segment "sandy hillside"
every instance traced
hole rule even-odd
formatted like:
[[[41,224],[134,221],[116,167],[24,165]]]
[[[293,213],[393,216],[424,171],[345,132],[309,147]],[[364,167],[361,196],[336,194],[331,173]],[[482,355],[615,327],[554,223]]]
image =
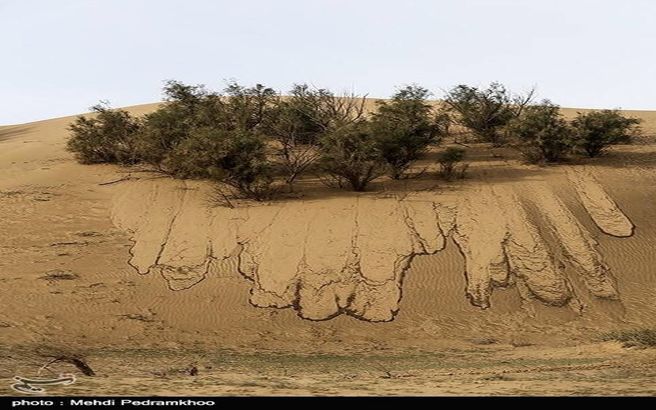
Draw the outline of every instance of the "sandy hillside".
[[[656,327],[656,145],[645,142],[614,148],[606,157],[547,167],[524,165],[514,151],[473,144],[469,150],[469,178],[449,183],[435,179],[434,152],[416,166],[427,171],[419,178],[394,183],[382,177],[368,193],[358,194],[327,188],[311,175],[298,184],[299,195],[262,204],[236,202],[234,209],[224,205],[207,182],[174,180],[152,172],[106,165],[80,166],[65,149],[69,117],[0,128],[0,307],[0,377],[35,376],[50,355],[83,355],[98,375],[80,379],[75,385],[51,390],[56,394],[494,394],[656,394],[656,353],[651,349],[628,349],[601,339],[610,330]],[[644,120],[645,135],[656,134],[656,112],[628,112]],[[128,108],[137,115],[157,107],[153,104]],[[76,370],[62,363],[50,366],[55,372]],[[198,377],[185,373],[192,365],[200,369]],[[10,393],[8,381],[0,392]]]

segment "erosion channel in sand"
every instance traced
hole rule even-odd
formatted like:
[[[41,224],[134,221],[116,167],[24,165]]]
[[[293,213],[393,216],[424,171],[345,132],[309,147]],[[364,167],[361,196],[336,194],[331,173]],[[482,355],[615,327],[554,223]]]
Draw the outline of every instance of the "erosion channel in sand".
[[[212,189],[207,183],[146,177],[117,184],[114,188],[113,222],[130,234],[134,243],[129,263],[141,274],[161,274],[171,290],[180,291],[202,284],[203,279],[222,267],[221,261],[237,257],[239,271],[251,284],[250,303],[256,307],[293,308],[304,319],[327,320],[343,313],[367,321],[392,321],[399,310],[404,276],[415,256],[440,252],[449,240],[453,240],[464,257],[466,281],[465,295],[473,305],[488,309],[494,288],[514,287],[524,302],[538,301],[546,305],[567,306],[580,314],[585,308],[564,271],[564,264],[570,264],[583,280],[588,292],[596,298],[615,299],[620,297],[613,277],[593,236],[547,184],[532,182],[505,184],[466,185],[457,193],[426,190],[403,195],[358,194],[316,199],[301,199],[241,205],[234,208],[212,204]],[[634,226],[591,174],[569,169],[567,174],[586,211],[604,233],[619,237],[631,236]],[[538,209],[558,242],[550,245],[528,211],[529,206]],[[556,260],[555,254],[564,254],[566,260]]]

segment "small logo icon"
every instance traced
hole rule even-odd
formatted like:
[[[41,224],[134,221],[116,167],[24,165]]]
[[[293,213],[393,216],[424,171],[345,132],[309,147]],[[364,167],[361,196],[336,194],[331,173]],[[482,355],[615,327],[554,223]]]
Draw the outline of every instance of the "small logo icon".
[[[46,379],[32,379],[19,376],[16,376],[12,379],[16,382],[11,385],[11,388],[19,392],[29,394],[37,394],[45,392],[45,389],[39,386],[68,385],[75,383],[76,379],[73,374],[60,374],[58,378]]]

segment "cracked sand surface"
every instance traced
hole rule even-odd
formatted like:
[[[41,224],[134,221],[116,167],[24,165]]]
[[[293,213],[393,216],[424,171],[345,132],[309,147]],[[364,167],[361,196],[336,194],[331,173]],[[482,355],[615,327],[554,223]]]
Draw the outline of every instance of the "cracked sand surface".
[[[421,192],[402,199],[363,194],[323,199],[290,201],[231,208],[210,205],[211,190],[207,184],[163,179],[124,182],[116,196],[113,217],[116,225],[131,233],[134,242],[130,264],[141,273],[160,273],[171,290],[183,290],[202,282],[216,262],[237,254],[239,271],[252,282],[250,301],[256,307],[293,308],[303,319],[326,320],[343,313],[368,321],[391,321],[399,310],[403,277],[414,256],[439,252],[451,238],[463,254],[467,282],[465,294],[473,305],[488,309],[493,288],[515,287],[523,301],[535,300],[554,307],[568,305],[579,313],[582,307],[563,271],[563,261],[558,261],[525,208],[530,204],[540,210],[568,261],[583,279],[590,293],[596,297],[615,299],[619,297],[613,278],[597,248],[597,242],[547,184],[536,182],[511,185],[491,184],[464,189],[458,193]],[[616,236],[628,236],[633,230],[633,225],[590,173],[569,170],[568,174],[585,208],[603,232]],[[517,194],[525,192],[532,194],[528,200]]]

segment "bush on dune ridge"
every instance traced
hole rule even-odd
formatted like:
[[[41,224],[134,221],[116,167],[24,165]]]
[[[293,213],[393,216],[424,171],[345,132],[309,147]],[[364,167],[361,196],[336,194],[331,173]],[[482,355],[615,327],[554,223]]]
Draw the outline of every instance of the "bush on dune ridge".
[[[338,96],[326,89],[314,89],[305,84],[295,84],[286,100],[279,98],[268,116],[264,128],[264,134],[272,139],[276,159],[281,167],[290,191],[294,191],[294,183],[298,177],[313,167],[322,157],[321,143],[326,134],[333,133],[341,127],[358,120],[363,116],[365,99],[354,95],[346,95]]]
[[[82,163],[90,164],[97,163],[114,163],[127,165],[141,162],[137,148],[139,132],[142,126],[141,121],[131,116],[126,110],[112,110],[106,102],[91,107],[91,112],[96,115],[91,117],[79,116],[69,128],[73,136],[67,141],[67,149],[75,154],[76,158]]]
[[[523,95],[510,94],[501,84],[495,83],[484,89],[460,85],[447,92],[445,104],[437,106],[428,103],[429,91],[417,84],[399,88],[389,101],[379,101],[371,114],[365,111],[365,97],[352,94],[337,95],[328,90],[297,83],[286,98],[262,84],[246,87],[230,82],[222,92],[211,91],[200,85],[189,85],[169,80],[164,87],[165,104],[155,111],[141,118],[135,118],[126,111],[112,109],[105,103],[92,107],[93,116],[79,116],[70,127],[71,135],[67,147],[81,163],[149,164],[174,177],[210,179],[231,186],[238,195],[257,200],[270,199],[279,189],[278,185],[285,182],[293,192],[295,180],[308,171],[318,172],[323,180],[356,191],[365,191],[372,181],[387,173],[393,180],[406,177],[414,162],[421,158],[427,149],[449,136],[452,122],[467,129],[480,140],[497,146],[506,143],[518,148],[533,162],[556,162],[575,152],[583,152],[591,157],[599,155],[610,145],[627,142],[638,130],[639,119],[626,118],[616,109],[580,113],[571,123],[563,119],[558,106],[546,101],[534,105],[532,91]],[[438,162],[441,176],[448,180],[465,174],[466,164],[461,164],[465,151],[451,147],[439,155]]]
[[[384,174],[385,170],[385,163],[376,141],[372,136],[371,125],[365,120],[360,120],[339,128],[325,135],[321,142],[321,162],[322,170],[328,174],[340,187],[349,186],[354,191],[365,191],[370,182]]]
[[[503,130],[512,120],[520,115],[525,107],[531,104],[536,90],[531,90],[525,94],[512,94],[501,83],[493,82],[487,88],[483,89],[466,85],[458,85],[447,92],[444,101],[448,109],[453,113],[453,117],[458,124],[472,132],[479,140],[491,143],[495,146],[503,145]]]
[[[575,146],[581,151],[591,158],[598,156],[611,145],[631,142],[629,141],[640,132],[638,125],[642,121],[635,118],[626,118],[617,110],[603,110],[599,111],[592,111],[588,113],[578,113],[576,118],[572,122],[575,138]]]
[[[526,107],[523,113],[510,123],[509,132],[517,137],[519,149],[529,162],[557,162],[563,160],[565,155],[573,148],[573,131],[571,127],[565,120],[560,112],[560,107],[545,99],[539,104]]]
[[[411,85],[400,89],[393,95],[390,101],[379,101],[377,111],[373,113],[371,120],[371,130],[380,150],[380,154],[386,163],[391,177],[399,180],[405,173],[414,161],[418,159],[430,145],[439,143],[441,139],[445,134],[447,118],[434,110],[427,102],[430,92],[425,88],[415,85]]]

